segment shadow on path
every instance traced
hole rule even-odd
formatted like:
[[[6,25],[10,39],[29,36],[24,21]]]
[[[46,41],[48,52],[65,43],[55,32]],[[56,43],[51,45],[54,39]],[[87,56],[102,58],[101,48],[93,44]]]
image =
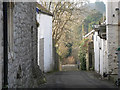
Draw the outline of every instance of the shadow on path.
[[[55,72],[50,74],[46,74],[47,83],[41,86],[41,88],[118,88],[114,86],[114,84],[106,80],[103,80],[99,79],[95,76],[95,72],[79,71],[62,71],[60,72]]]

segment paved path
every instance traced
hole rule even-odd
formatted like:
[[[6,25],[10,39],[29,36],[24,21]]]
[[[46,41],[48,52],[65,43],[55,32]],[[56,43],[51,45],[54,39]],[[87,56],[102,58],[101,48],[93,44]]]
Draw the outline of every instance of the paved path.
[[[115,88],[114,84],[109,82],[105,80],[98,79],[95,77],[95,73],[94,72],[78,71],[66,71],[68,72],[60,71],[62,72],[57,72],[49,74],[46,75],[47,80],[47,84],[43,85],[42,88],[47,88],[45,87],[50,88]]]
[[[73,71],[78,70],[78,65],[76,64],[68,64],[66,65],[62,65],[62,71]]]

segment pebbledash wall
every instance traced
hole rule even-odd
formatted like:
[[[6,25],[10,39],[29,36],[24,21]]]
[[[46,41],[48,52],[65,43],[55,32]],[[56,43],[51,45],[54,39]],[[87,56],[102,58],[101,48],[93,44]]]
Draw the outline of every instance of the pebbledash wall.
[[[37,64],[37,37],[36,20],[36,3],[31,2],[31,3],[26,2],[26,3],[19,2],[15,2],[12,9],[13,9],[13,50],[10,51],[8,55],[8,87],[11,88],[28,88],[38,87],[42,82],[43,77],[38,65]],[[9,44],[10,46],[10,43]]]
[[[3,10],[2,12],[3,8],[2,2],[0,2],[0,90],[2,89],[2,77],[3,67],[2,69],[3,65]]]

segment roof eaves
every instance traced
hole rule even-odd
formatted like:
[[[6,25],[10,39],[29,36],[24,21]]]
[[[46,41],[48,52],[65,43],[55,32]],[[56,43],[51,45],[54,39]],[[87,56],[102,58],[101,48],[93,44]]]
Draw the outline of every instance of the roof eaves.
[[[40,12],[44,14],[46,14],[52,16],[54,15],[48,10],[40,4],[38,2],[37,5],[36,5]]]

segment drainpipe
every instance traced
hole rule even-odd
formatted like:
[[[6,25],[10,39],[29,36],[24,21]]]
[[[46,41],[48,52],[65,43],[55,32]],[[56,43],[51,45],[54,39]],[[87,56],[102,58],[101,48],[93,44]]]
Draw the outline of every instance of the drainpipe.
[[[4,80],[3,87],[6,88],[7,88],[8,82],[8,39],[7,35],[8,37],[7,33],[8,35],[7,28],[7,2],[3,2],[3,38],[4,42],[3,40],[4,44],[3,53],[4,62],[3,60],[4,65],[3,69],[4,67],[4,75],[3,78],[4,76]]]

